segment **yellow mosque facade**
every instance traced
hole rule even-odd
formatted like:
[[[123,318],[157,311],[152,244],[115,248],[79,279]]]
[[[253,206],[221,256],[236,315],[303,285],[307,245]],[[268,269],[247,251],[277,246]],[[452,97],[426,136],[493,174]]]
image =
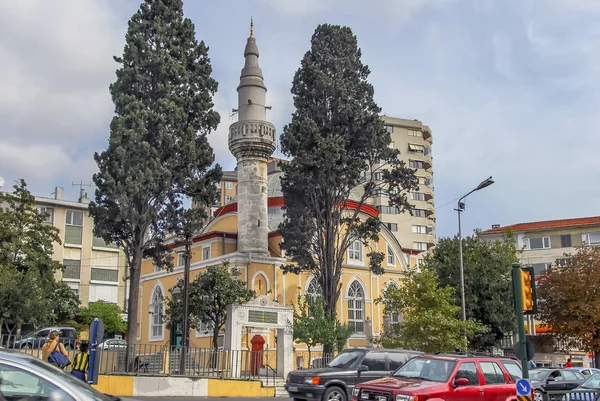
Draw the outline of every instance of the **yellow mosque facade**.
[[[298,296],[318,292],[318,283],[311,274],[283,274],[282,266],[290,262],[281,248],[282,237],[277,230],[283,218],[283,198],[280,185],[281,171],[269,160],[274,149],[275,133],[273,125],[266,121],[266,89],[258,62],[258,49],[252,33],[244,50],[245,62],[238,89],[238,121],[230,125],[229,146],[237,161],[238,187],[235,201],[217,210],[204,228],[193,240],[190,283],[209,266],[227,263],[231,268],[236,267],[240,273],[239,278],[259,295],[266,295],[271,300],[284,305],[296,304]],[[346,253],[341,280],[341,295],[338,302],[338,319],[354,328],[355,332],[347,342],[347,346],[365,346],[382,334],[384,323],[383,306],[374,302],[388,285],[400,285],[409,266],[417,263],[413,251],[403,247],[391,231],[383,225],[378,241],[366,245],[358,241],[352,244]],[[166,301],[171,295],[170,290],[183,278],[184,268],[183,247],[171,249],[176,266],[171,272],[156,267],[150,258],[142,263],[138,316],[128,318],[137,320],[139,344],[175,346],[172,334],[165,320]],[[244,327],[241,348],[250,347],[249,339],[258,334],[262,336],[269,349],[277,349],[273,330],[259,327]],[[189,334],[189,347],[211,348],[212,332],[203,327],[198,330],[192,329]],[[384,265],[385,273],[377,276],[370,271],[368,253],[372,250],[385,253]],[[378,216],[378,209],[349,199],[344,206],[351,213],[359,209],[360,217]],[[295,350],[305,350],[305,344],[295,344]]]

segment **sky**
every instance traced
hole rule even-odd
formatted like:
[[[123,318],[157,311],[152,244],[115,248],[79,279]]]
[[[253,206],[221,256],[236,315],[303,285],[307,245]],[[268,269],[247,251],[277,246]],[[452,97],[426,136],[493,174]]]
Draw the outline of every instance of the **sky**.
[[[438,237],[456,235],[456,200],[491,175],[496,184],[467,197],[462,231],[469,234],[473,229],[529,221],[600,215],[600,171],[600,136],[593,133],[599,125],[600,53],[600,1],[596,0],[233,0],[184,0],[184,12],[195,25],[197,38],[206,42],[219,89],[214,99],[222,124],[209,136],[218,161],[226,170],[235,168],[235,160],[226,147],[231,110],[238,105],[236,92],[252,15],[260,54],[259,60],[268,90],[269,118],[280,134],[293,112],[291,81],[316,27],[323,22],[349,26],[357,36],[364,63],[370,67],[376,101],[386,115],[423,121],[433,132],[433,163]],[[139,7],[140,0],[0,0],[0,176],[6,180],[5,191],[22,177],[35,195],[50,196],[56,186],[64,186],[68,199],[77,199],[78,189],[72,182],[90,183],[96,167],[92,154],[106,149],[113,110],[108,88],[115,79],[116,64],[112,57],[122,54],[128,20]]]

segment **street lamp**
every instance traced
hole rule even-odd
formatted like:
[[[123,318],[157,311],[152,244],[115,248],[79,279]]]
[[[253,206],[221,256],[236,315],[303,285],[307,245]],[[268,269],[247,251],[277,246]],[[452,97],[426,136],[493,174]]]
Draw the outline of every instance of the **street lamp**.
[[[465,205],[462,201],[469,195],[475,192],[485,188],[495,183],[491,176],[480,183],[477,187],[466,194],[459,199],[456,211],[457,211],[458,215],[458,225],[459,247],[460,272],[461,298],[462,320],[466,321],[466,312],[465,291],[464,272],[463,255],[462,242],[461,219],[461,214],[465,209]]]

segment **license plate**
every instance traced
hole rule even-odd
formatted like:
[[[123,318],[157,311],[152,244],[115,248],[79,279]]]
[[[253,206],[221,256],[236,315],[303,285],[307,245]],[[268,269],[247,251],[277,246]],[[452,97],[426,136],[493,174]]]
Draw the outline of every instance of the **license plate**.
[[[378,399],[378,401],[387,401],[387,397],[385,396],[379,396]]]
[[[298,391],[298,387],[293,386],[289,386],[288,389],[288,391],[292,392],[296,392]]]

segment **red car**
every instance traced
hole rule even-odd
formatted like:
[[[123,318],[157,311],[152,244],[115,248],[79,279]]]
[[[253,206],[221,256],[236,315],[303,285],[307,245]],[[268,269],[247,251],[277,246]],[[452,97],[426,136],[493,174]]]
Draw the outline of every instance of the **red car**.
[[[440,399],[447,401],[453,400],[460,401],[505,401],[513,399],[516,394],[516,380],[522,377],[521,367],[519,361],[511,358],[505,357],[444,354],[426,355],[414,357],[392,374],[392,376],[359,384],[353,389],[353,401],[418,401]]]

